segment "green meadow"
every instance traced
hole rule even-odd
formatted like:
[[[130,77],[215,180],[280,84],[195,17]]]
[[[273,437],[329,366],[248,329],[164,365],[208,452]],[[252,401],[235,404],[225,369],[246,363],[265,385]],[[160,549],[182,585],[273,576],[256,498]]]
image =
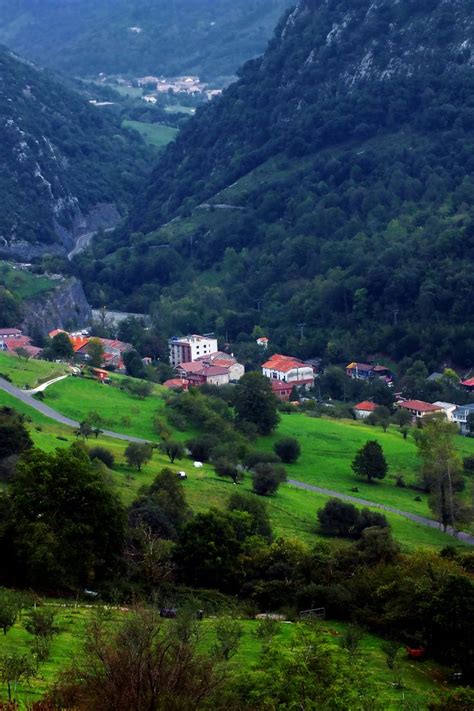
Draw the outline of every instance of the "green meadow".
[[[174,140],[178,132],[178,129],[168,126],[160,124],[153,124],[131,120],[124,120],[122,124],[123,127],[135,130],[140,133],[146,142],[160,148],[165,146]]]
[[[6,288],[18,295],[22,299],[29,299],[51,290],[55,287],[54,282],[49,278],[42,276],[37,276],[26,270],[15,268],[6,262],[0,260],[0,273],[2,281]]]
[[[446,680],[446,671],[430,660],[415,663],[401,653],[401,673],[404,689],[397,689],[393,682],[393,675],[388,668],[381,648],[382,640],[377,636],[364,632],[360,644],[358,659],[367,672],[377,691],[378,697],[383,699],[387,709],[394,710],[400,708],[404,698],[418,709],[426,709],[429,694],[441,688]],[[50,658],[44,663],[40,664],[36,675],[27,682],[20,682],[15,690],[15,696],[21,700],[23,707],[49,690],[60,672],[80,660],[82,653],[82,642],[88,622],[94,613],[94,608],[80,605],[48,602],[55,610],[55,620],[58,631],[52,641]],[[243,632],[238,651],[229,663],[231,672],[248,672],[257,664],[262,648],[262,642],[256,635],[258,622],[250,619],[239,619]],[[0,637],[0,654],[16,653],[27,654],[31,651],[32,636],[23,628],[27,614],[26,610],[9,632]],[[317,624],[323,637],[335,644],[340,644],[345,627],[344,623],[328,621],[312,623]],[[205,618],[199,625],[199,644],[204,649],[211,649],[215,641],[214,620]],[[278,627],[275,639],[289,647],[299,623],[281,622]],[[127,609],[109,611],[111,621],[122,619],[128,614]],[[5,686],[0,685],[1,695],[6,701],[7,694]]]
[[[31,389],[42,383],[60,376],[67,372],[67,367],[62,364],[52,363],[47,361],[32,359],[27,360],[4,352],[0,352],[0,377],[7,375],[13,384],[21,388]]]
[[[153,429],[153,421],[157,413],[161,421],[166,419],[162,387],[156,386],[154,395],[141,401],[115,388],[82,378],[70,378],[47,388],[45,402],[56,409],[77,420],[85,419],[93,412],[99,412],[105,421],[103,427],[155,441],[159,439]],[[115,457],[115,465],[107,474],[126,506],[131,504],[141,487],[149,484],[163,467],[169,467],[174,471],[184,470],[188,476],[184,486],[188,502],[195,511],[207,511],[212,505],[222,509],[236,487],[230,480],[218,477],[211,465],[207,464],[197,470],[189,459],[180,460],[171,465],[166,456],[155,450],[152,460],[140,472],[129,467],[124,456],[126,442],[101,436],[89,440],[89,445],[101,444],[111,450]],[[298,538],[310,545],[321,539],[316,527],[317,513],[329,497],[310,491],[301,490],[287,484],[281,486],[277,494],[266,499],[276,537]],[[30,432],[35,444],[48,452],[58,447],[70,446],[77,438],[70,428],[53,422],[0,390],[0,404],[14,407],[30,418]],[[386,514],[395,536],[406,551],[422,546],[439,549],[448,544],[456,544],[455,540],[439,531],[416,523],[395,514]],[[312,419],[300,414],[283,417],[281,426],[286,434],[288,427],[294,428],[298,423],[310,423],[312,428],[323,428],[342,438],[348,424],[337,421]],[[302,465],[298,463],[288,467],[290,477],[310,481],[306,473],[313,468],[303,468],[296,475],[294,469]],[[247,475],[237,488],[251,492],[251,480]],[[173,437],[184,440],[194,433],[173,431]],[[258,441],[264,447],[271,447],[271,438]],[[387,487],[387,496],[400,490],[393,486]],[[337,490],[347,492],[350,483],[338,486]],[[350,477],[350,459],[347,460],[345,477]],[[359,427],[361,436],[368,430]],[[375,484],[369,488],[374,489],[381,485]],[[319,470],[325,462],[318,462]],[[412,497],[416,492],[407,490]],[[421,513],[429,513],[427,508]]]

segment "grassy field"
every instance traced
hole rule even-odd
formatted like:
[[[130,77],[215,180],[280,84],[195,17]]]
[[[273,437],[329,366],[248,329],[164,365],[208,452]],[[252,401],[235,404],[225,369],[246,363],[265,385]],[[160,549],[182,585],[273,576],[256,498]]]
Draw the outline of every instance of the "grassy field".
[[[0,260],[0,278],[7,288],[23,299],[28,299],[36,296],[42,293],[49,291],[55,287],[55,283],[46,277],[42,276],[37,276],[27,271],[18,268],[14,268],[6,262]]]
[[[394,687],[392,674],[387,667],[381,647],[382,640],[374,635],[364,632],[360,646],[360,659],[377,691],[378,697],[383,699],[387,709],[399,709],[403,698],[419,709],[426,709],[428,693],[441,688],[446,677],[446,671],[429,660],[415,663],[411,662],[403,655],[401,665],[404,688],[400,690]],[[89,607],[71,605],[56,606],[56,622],[59,631],[53,638],[50,659],[39,667],[38,674],[27,683],[18,684],[15,694],[24,704],[39,697],[50,688],[58,673],[79,659],[82,652],[82,639],[88,621],[93,613]],[[242,619],[243,635],[238,652],[230,661],[231,668],[240,671],[250,670],[257,663],[261,650],[261,642],[255,635],[258,623],[254,620]],[[0,654],[12,652],[27,654],[31,647],[31,636],[24,628],[24,615],[8,633],[0,638]],[[343,623],[325,621],[317,623],[322,633],[335,643],[339,643],[345,627]],[[206,648],[212,647],[215,639],[213,619],[205,619],[200,627],[200,644]],[[281,623],[275,639],[289,645],[297,628],[297,624]],[[123,618],[127,611],[111,611],[111,617]],[[6,699],[6,688],[0,685],[0,696]]]
[[[46,361],[31,359],[27,361],[11,354],[0,352],[0,376],[8,375],[14,385],[23,388],[31,389],[42,383],[67,373],[67,367],[63,365]]]
[[[179,104],[169,105],[164,108],[167,113],[174,114],[180,113],[183,114],[192,115],[196,112],[196,108]]]
[[[134,129],[140,133],[146,142],[157,147],[163,147],[174,140],[178,132],[178,129],[168,126],[160,124],[153,124],[130,120],[124,120],[122,124],[123,127]]]

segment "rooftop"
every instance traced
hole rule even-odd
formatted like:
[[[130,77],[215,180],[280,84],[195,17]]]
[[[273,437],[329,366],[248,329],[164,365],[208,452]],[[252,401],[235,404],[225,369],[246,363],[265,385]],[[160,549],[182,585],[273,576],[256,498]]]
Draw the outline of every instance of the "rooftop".
[[[408,400],[397,403],[399,407],[402,407],[406,409],[415,410],[421,412],[438,412],[442,409],[444,409],[439,406],[422,401],[418,400]]]
[[[372,412],[376,410],[378,406],[373,402],[369,401],[363,401],[355,405],[354,409],[357,410],[366,411],[370,411]]]
[[[281,372],[287,372],[294,369],[303,367],[307,367],[303,362],[296,358],[279,354],[275,354],[267,361],[262,365],[262,368],[269,369]]]

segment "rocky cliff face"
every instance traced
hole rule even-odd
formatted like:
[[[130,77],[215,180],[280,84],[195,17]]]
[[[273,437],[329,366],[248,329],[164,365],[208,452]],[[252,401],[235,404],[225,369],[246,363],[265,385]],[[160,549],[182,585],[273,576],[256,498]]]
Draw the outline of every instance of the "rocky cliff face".
[[[75,277],[61,282],[55,290],[24,303],[23,308],[24,317],[21,326],[28,333],[39,332],[44,335],[55,328],[71,329],[86,326],[92,322],[92,313],[91,308],[85,296],[82,285]]]

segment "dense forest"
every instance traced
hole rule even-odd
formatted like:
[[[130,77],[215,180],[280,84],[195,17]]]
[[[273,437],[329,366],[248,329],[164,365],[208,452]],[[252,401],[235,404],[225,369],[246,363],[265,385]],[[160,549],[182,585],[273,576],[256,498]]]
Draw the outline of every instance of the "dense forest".
[[[104,238],[95,247],[94,261],[84,260],[80,268],[93,299],[124,305],[135,311],[154,309],[172,329],[203,328],[216,331],[231,339],[248,337],[256,324],[268,329],[280,347],[340,358],[382,351],[397,359],[418,354],[429,362],[451,360],[465,368],[474,364],[472,328],[474,229],[474,189],[473,170],[474,85],[471,49],[474,40],[473,3],[467,0],[446,4],[437,0],[391,2],[302,0],[280,23],[264,57],[248,62],[240,71],[240,80],[226,90],[222,99],[200,109],[158,163],[151,182],[119,238]],[[297,324],[305,323],[302,339]]]
[[[64,237],[66,229],[72,230],[74,220],[81,214],[87,214],[99,203],[115,206],[113,212],[125,209],[138,185],[148,172],[148,150],[136,132],[121,131],[119,119],[90,104],[85,97],[68,88],[47,72],[40,71],[5,48],[0,48],[0,95],[1,155],[0,188],[2,196],[2,208],[0,218],[0,243],[7,253],[14,252],[18,243],[50,245]]]
[[[0,39],[17,51],[48,66],[76,75],[89,76],[103,72],[115,74],[128,73],[133,75],[187,73],[200,74],[207,80],[225,80],[233,76],[242,62],[262,52],[283,9],[290,4],[289,0],[177,0],[168,3],[161,0],[18,0],[14,4],[9,0],[0,0]]]

